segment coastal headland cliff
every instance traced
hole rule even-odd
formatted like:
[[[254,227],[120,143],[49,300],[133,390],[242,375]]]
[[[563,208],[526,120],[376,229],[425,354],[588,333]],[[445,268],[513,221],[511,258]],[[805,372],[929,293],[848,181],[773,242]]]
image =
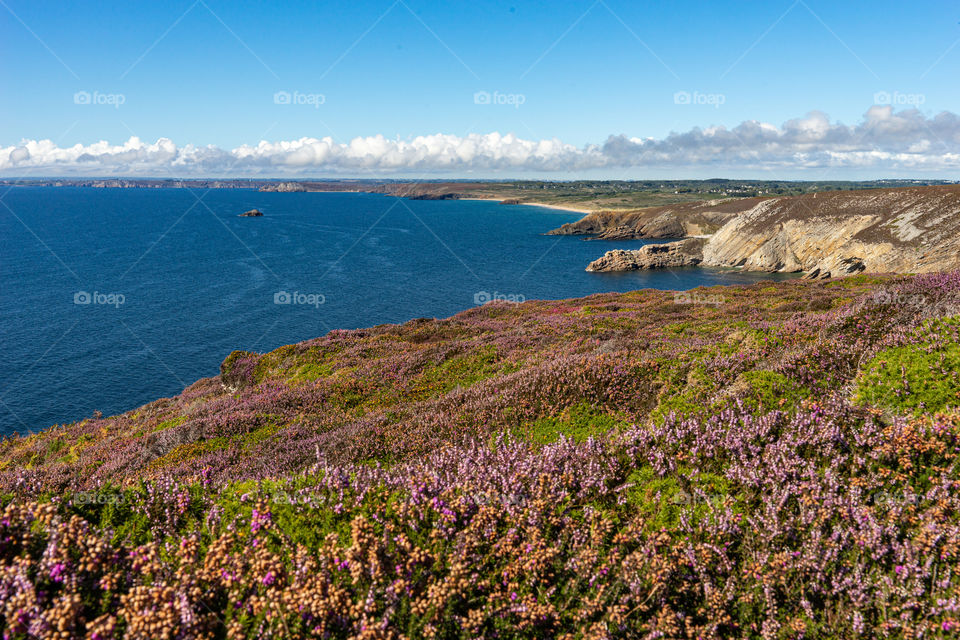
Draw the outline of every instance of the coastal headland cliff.
[[[614,271],[684,266],[738,267],[747,270],[773,272],[802,272],[811,277],[829,277],[861,272],[922,273],[954,269],[960,266],[960,185],[943,185],[922,187],[826,192],[787,197],[759,198],[681,204],[631,212],[596,212],[550,233],[562,235],[581,234],[604,239],[678,238],[676,242],[645,246],[632,250],[612,250],[588,266],[587,271]]]

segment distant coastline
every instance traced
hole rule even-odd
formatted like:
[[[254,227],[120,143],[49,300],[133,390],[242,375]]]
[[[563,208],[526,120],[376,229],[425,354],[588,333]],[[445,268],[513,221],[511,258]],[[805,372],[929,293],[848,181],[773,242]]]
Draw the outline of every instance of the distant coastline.
[[[826,278],[862,272],[916,273],[960,268],[960,184],[947,180],[801,181],[752,180],[500,181],[345,179],[327,180],[75,178],[0,178],[0,185],[125,188],[246,189],[282,193],[368,193],[419,200],[474,200],[533,206],[582,215],[581,219],[550,231],[548,235],[580,235],[599,240],[622,241],[646,239],[675,240],[671,245],[611,251],[587,265],[588,271],[623,271],[692,266],[734,267],[749,271],[803,273],[809,277]]]

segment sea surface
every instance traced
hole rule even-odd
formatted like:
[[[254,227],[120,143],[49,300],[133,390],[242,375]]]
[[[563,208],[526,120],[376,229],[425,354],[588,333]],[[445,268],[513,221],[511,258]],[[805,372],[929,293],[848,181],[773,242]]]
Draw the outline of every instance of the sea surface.
[[[446,317],[489,299],[558,299],[643,288],[686,289],[702,285],[745,283],[785,276],[697,269],[611,274],[587,274],[584,266],[610,249],[638,247],[642,242],[603,242],[542,234],[581,215],[533,206],[506,206],[490,201],[423,201],[356,193],[262,193],[251,190],[129,189],[13,187],[0,196],[0,434],[31,431],[88,417],[98,410],[107,415],[129,410],[159,397],[175,395],[196,379],[217,374],[220,362],[234,349],[265,351],[337,330],[408,321],[416,317]],[[245,219],[237,214],[258,207],[265,216]]]

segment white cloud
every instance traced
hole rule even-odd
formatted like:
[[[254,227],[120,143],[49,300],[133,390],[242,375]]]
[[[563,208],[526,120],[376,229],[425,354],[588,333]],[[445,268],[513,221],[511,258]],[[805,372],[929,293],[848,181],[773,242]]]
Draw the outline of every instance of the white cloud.
[[[930,118],[914,109],[895,112],[891,106],[871,106],[858,125],[833,124],[825,113],[813,112],[778,126],[757,121],[746,121],[731,129],[720,126],[669,134],[664,139],[611,136],[602,144],[576,147],[556,139],[527,141],[512,134],[430,135],[401,140],[376,135],[339,143],[329,137],[258,143],[225,150],[212,146],[178,145],[165,137],[150,145],[135,137],[118,146],[103,142],[61,148],[49,140],[24,140],[14,146],[0,147],[0,174],[7,176],[49,175],[236,176],[474,174],[564,173],[642,168],[757,170],[798,170],[822,168],[875,169],[877,173],[899,171],[947,171],[960,167],[960,117],[947,111]]]

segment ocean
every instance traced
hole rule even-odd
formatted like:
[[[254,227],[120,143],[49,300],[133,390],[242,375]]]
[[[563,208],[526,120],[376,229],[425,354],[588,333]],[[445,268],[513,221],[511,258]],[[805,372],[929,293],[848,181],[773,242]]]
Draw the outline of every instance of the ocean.
[[[197,379],[217,374],[220,362],[234,349],[265,351],[341,329],[351,329],[424,317],[446,317],[492,298],[513,301],[578,297],[600,292],[648,288],[684,290],[702,285],[747,283],[787,276],[694,268],[612,274],[586,273],[584,267],[609,249],[638,247],[642,242],[608,242],[542,235],[581,214],[531,206],[505,206],[491,201],[428,201],[358,193],[263,193],[252,190],[106,189],[71,187],[13,187],[0,196],[0,334],[5,358],[0,359],[0,434],[33,431],[93,415],[121,413],[163,396],[175,395]],[[253,207],[262,210],[263,217],[237,217]]]

